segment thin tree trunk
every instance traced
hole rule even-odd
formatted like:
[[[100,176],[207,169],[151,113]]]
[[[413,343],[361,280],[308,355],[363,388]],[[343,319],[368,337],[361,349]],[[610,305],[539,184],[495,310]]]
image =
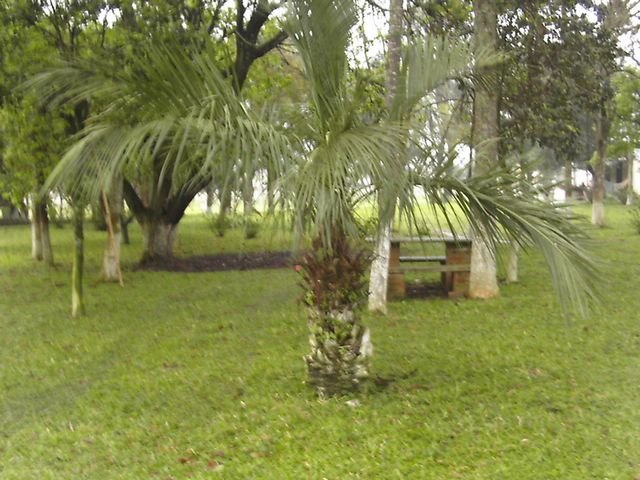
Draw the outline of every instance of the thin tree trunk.
[[[215,191],[215,186],[213,182],[211,182],[206,188],[206,212],[207,216],[212,214],[212,209],[214,201]]]
[[[609,127],[610,125],[605,100],[602,100],[600,110],[597,127],[597,151],[594,157],[593,167],[594,173],[593,192],[592,215],[592,224],[602,227],[606,224],[605,213],[604,200],[606,192],[605,189],[605,182],[606,160],[608,141]]]
[[[475,148],[474,175],[481,175],[488,172],[498,164],[498,97],[495,88],[480,88],[475,91],[474,114],[474,121],[475,129],[472,141]],[[484,241],[483,232],[471,231],[472,242],[471,269],[470,275],[469,294],[470,298],[489,298],[498,295],[499,291],[497,277],[496,256],[490,245]],[[482,48],[494,53],[497,49],[497,8],[496,3],[489,0],[473,0],[474,16],[474,27],[476,48]],[[491,73],[489,69],[495,67],[484,67],[479,72],[482,76]]]
[[[108,234],[107,243],[103,258],[103,276],[106,281],[119,282],[122,286],[123,282],[120,263],[121,259],[121,234],[122,206],[123,202],[122,195],[122,178],[115,178],[110,193],[103,192],[103,202],[105,209],[105,218],[107,225],[107,230]]]
[[[383,208],[379,208],[380,226],[377,237],[375,252],[376,254],[372,263],[370,278],[368,305],[369,310],[386,313],[389,267],[390,245],[393,221],[393,210],[387,219],[382,218]],[[397,93],[400,70],[403,23],[403,0],[390,0],[389,34],[387,42],[387,92],[386,101],[387,107],[390,111]],[[382,184],[378,193],[379,205],[384,195]]]
[[[520,248],[517,242],[513,241],[509,248],[509,252],[507,260],[506,271],[506,279],[508,283],[516,283],[518,280],[518,262],[519,252]]]
[[[32,244],[32,259],[40,262],[43,258],[42,245],[42,236],[40,216],[41,212],[38,201],[34,193],[31,198],[31,205],[32,209],[31,220]]]
[[[626,205],[629,206],[633,205],[635,192],[634,191],[634,157],[632,152],[627,154],[627,165],[628,173],[627,177],[628,185],[627,194]]]
[[[568,156],[565,160],[564,175],[564,180],[565,200],[567,201],[571,199],[573,190],[573,165],[571,160]]]
[[[44,263],[48,266],[54,266],[54,260],[53,251],[50,234],[48,210],[46,200],[37,203],[37,207],[39,211],[39,222],[40,226],[39,229],[41,234],[42,252],[42,256]]]
[[[267,206],[269,215],[274,215],[276,206],[275,197],[275,177],[274,173],[271,168],[267,168]]]
[[[254,187],[253,183],[254,177],[254,172],[247,172],[244,176],[243,187],[242,191],[243,207],[243,213],[245,217],[249,216],[253,213],[254,207]]]
[[[83,298],[83,281],[84,259],[84,233],[83,229],[84,217],[84,206],[80,205],[78,201],[74,201],[73,210],[74,246],[74,253],[72,271],[72,317],[77,317],[85,314],[85,308]]]

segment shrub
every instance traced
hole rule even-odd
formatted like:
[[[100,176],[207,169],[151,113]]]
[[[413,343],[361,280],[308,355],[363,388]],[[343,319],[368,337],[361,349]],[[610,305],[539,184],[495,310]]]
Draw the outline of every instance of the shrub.
[[[253,239],[257,238],[260,229],[260,225],[259,221],[248,217],[245,221],[244,227],[245,235],[245,239]]]
[[[216,214],[210,216],[209,221],[209,225],[212,231],[214,231],[218,237],[224,237],[226,232],[232,225],[228,215],[222,215]]]

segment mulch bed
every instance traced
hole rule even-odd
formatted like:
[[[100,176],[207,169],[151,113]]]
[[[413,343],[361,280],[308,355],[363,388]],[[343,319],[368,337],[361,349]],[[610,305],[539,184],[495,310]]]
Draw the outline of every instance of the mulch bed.
[[[174,258],[160,262],[151,262],[140,265],[140,268],[148,270],[183,272],[213,272],[218,271],[241,270],[284,268],[292,267],[294,258],[292,253],[288,251],[282,251],[278,252],[236,253],[225,253],[213,255],[199,256],[195,256],[183,258]]]
[[[207,272],[241,270],[290,268],[294,265],[295,257],[291,251],[280,251],[278,252],[236,253],[229,253],[181,258],[174,258],[160,262],[146,263],[137,267],[146,270],[181,272]],[[440,283],[407,282],[406,288],[407,298],[423,298],[447,297],[446,293]]]

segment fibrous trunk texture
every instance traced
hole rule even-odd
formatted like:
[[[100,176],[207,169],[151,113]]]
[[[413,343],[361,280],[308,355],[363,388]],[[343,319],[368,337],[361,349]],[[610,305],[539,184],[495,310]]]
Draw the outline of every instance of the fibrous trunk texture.
[[[324,312],[311,306],[308,310],[311,352],[305,358],[308,369],[309,383],[316,387],[320,396],[325,397],[351,391],[357,389],[360,381],[368,376],[368,360],[372,352],[372,348],[369,331],[359,320],[357,316],[357,305],[351,305],[339,311]]]

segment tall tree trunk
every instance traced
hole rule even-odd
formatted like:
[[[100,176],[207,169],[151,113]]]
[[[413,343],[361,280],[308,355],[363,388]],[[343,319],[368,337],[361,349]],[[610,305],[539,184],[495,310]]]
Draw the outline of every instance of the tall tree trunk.
[[[39,220],[40,222],[40,226],[42,246],[42,254],[44,263],[49,266],[54,266],[54,259],[50,233],[50,225],[46,200],[41,202],[39,207],[41,211]]]
[[[570,158],[568,156],[565,158],[564,175],[564,180],[565,200],[568,201],[571,199],[573,190],[573,164]]]
[[[605,213],[604,200],[606,192],[605,189],[605,183],[606,161],[610,123],[608,116],[606,101],[602,99],[597,125],[597,150],[593,160],[594,179],[593,186],[592,224],[601,227],[605,225]]]
[[[207,216],[212,214],[212,209],[214,201],[215,191],[215,186],[213,182],[211,182],[206,188],[206,212]]]
[[[627,153],[627,168],[628,172],[627,177],[628,184],[626,204],[628,206],[633,205],[634,201],[634,157],[633,152]]]
[[[249,216],[253,213],[254,207],[254,187],[253,183],[254,177],[254,172],[248,172],[244,175],[242,192],[243,206],[243,213],[245,217]]]
[[[118,175],[113,181],[111,189],[109,193],[103,192],[103,202],[105,209],[105,218],[107,225],[107,231],[108,235],[106,248],[103,257],[103,276],[105,280],[109,281],[122,283],[122,278],[120,262],[121,258],[121,233],[123,194],[123,179]]]
[[[484,88],[480,87],[475,91],[474,112],[474,136],[472,140],[476,155],[474,161],[474,174],[481,175],[488,172],[498,164],[498,96],[495,88]],[[484,241],[483,232],[471,231],[472,242],[471,269],[470,275],[469,294],[470,298],[489,298],[498,295],[499,291],[497,278],[496,255],[489,244]],[[476,48],[482,48],[492,53],[497,52],[497,6],[495,2],[488,0],[473,0],[474,16],[474,31]],[[479,69],[480,76],[491,73],[491,66]]]
[[[518,243],[514,241],[512,241],[509,247],[509,251],[507,259],[506,272],[506,279],[508,283],[516,283],[518,280],[518,260],[520,247]]]
[[[72,317],[77,317],[85,314],[85,308],[83,298],[83,283],[84,261],[84,231],[83,227],[84,221],[84,206],[77,200],[73,202],[73,217],[74,239],[74,253],[72,271]]]
[[[32,259],[40,262],[43,258],[42,245],[42,236],[40,216],[41,216],[41,209],[36,194],[32,194],[31,199],[32,214],[31,215]]]
[[[267,207],[269,215],[274,215],[276,206],[275,195],[275,184],[276,182],[275,175],[271,168],[267,168]]]
[[[376,243],[375,254],[371,268],[368,305],[369,310],[386,313],[387,294],[388,286],[390,247],[393,219],[393,213],[386,220],[382,218],[383,208],[379,208],[381,217]],[[389,34],[387,41],[387,92],[386,101],[387,107],[390,111],[398,88],[398,82],[400,70],[403,23],[403,0],[390,0]],[[382,203],[380,199],[384,198],[383,185],[381,185],[378,194],[380,206]]]
[[[46,199],[44,200],[37,198],[35,194],[32,197],[32,258],[39,261],[42,260],[47,266],[54,266],[54,261],[53,252],[50,235],[48,212]]]

